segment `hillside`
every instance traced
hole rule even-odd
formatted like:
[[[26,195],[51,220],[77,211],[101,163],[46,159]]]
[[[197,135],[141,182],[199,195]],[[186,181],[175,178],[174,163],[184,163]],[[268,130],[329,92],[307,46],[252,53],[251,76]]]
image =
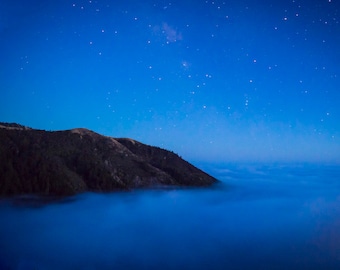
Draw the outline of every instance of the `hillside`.
[[[117,139],[101,135],[83,128],[61,131],[55,131],[51,132],[33,129],[17,124],[0,123],[0,196],[7,196],[25,194],[38,194],[64,196],[88,191],[105,192],[163,185],[180,186],[208,186],[218,181],[214,178],[195,167],[172,152],[156,147],[146,145],[131,139]]]

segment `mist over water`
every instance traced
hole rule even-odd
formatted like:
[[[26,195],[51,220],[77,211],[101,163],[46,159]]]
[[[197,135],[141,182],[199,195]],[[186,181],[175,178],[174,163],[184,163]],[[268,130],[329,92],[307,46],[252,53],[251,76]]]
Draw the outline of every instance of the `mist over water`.
[[[144,190],[106,194],[85,193],[65,200],[40,204],[37,200],[0,200],[0,269],[340,269],[340,167],[308,165],[294,166],[230,165],[206,166],[207,171],[223,182],[210,188]]]

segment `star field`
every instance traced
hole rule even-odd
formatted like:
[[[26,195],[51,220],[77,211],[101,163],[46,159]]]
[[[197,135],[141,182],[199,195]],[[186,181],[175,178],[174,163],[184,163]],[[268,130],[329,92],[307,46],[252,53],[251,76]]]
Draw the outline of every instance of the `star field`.
[[[22,1],[5,1],[1,4],[0,39],[0,51],[2,62],[0,70],[1,87],[0,110],[1,121],[16,122],[36,128],[51,130],[85,127],[106,135],[116,137],[131,137],[140,141],[172,150],[192,161],[317,161],[340,162],[340,85],[339,80],[340,46],[339,2],[335,0],[251,1],[247,0],[235,1],[93,1]]]

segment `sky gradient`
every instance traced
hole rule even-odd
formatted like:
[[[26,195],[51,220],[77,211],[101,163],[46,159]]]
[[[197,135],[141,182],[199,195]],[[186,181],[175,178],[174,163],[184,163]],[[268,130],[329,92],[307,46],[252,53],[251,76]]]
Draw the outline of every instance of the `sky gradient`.
[[[78,0],[42,1],[6,0],[0,2],[0,121],[18,123],[43,130],[57,130],[84,127],[112,137],[130,137],[145,143],[172,150],[190,161],[287,161],[340,162],[340,47],[339,0],[268,1],[264,0],[202,1],[138,1]]]

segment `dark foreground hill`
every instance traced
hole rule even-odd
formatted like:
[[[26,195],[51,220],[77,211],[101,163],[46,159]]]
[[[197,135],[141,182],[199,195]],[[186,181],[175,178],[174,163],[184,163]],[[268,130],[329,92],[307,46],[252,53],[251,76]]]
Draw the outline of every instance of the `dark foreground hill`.
[[[116,139],[98,134],[86,129],[78,129],[50,132],[28,128],[17,124],[0,123],[0,196],[6,196],[24,194],[36,194],[64,196],[87,191],[95,191],[104,192],[162,185],[185,186],[208,186],[218,181],[182,159],[178,155],[163,149],[146,145],[131,139]]]

